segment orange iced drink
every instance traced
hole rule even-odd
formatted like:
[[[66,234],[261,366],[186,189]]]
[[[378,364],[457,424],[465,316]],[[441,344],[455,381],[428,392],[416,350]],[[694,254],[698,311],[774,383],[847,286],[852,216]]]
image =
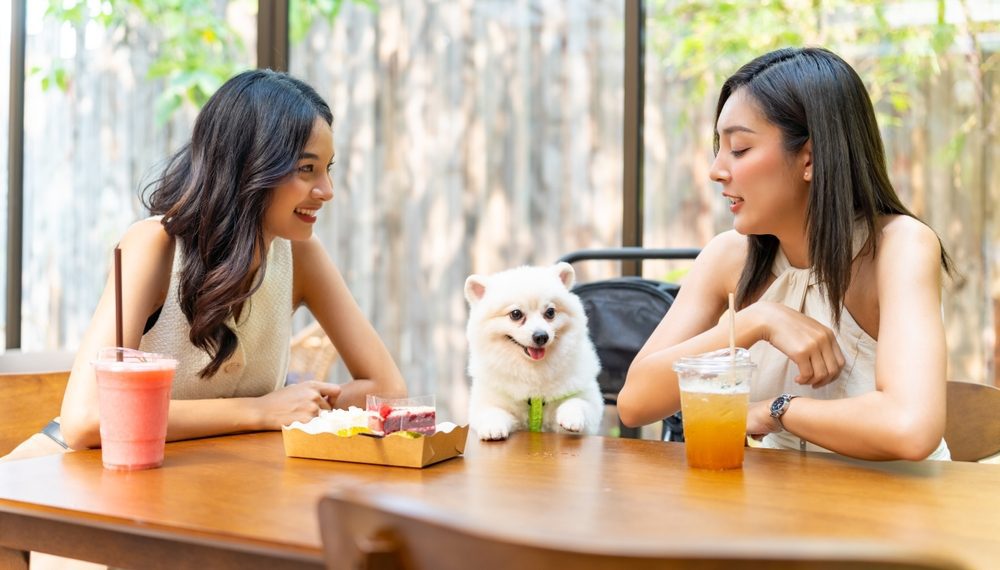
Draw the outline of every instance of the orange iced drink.
[[[718,470],[740,468],[743,464],[750,382],[755,366],[750,360],[748,351],[739,348],[733,357],[727,349],[679,359],[674,367],[677,372],[680,390],[687,464],[691,467]]]
[[[106,469],[130,471],[159,467],[163,460],[171,387],[177,362],[165,356],[128,349],[103,349],[93,363],[97,377],[102,461]],[[117,359],[117,353],[122,353],[122,361]]]
[[[692,467],[718,470],[740,468],[743,461],[746,432],[746,421],[749,393],[727,394],[719,393],[689,392],[681,390],[681,399],[687,462]]]

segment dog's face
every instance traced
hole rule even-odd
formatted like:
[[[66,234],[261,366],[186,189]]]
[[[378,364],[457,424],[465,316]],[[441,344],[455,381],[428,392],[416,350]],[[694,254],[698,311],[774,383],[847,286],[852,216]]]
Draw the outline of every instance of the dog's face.
[[[468,333],[470,345],[476,350],[489,350],[493,355],[535,363],[543,361],[559,352],[560,340],[576,330],[585,329],[586,318],[579,299],[569,291],[575,279],[575,272],[569,264],[562,263],[549,267],[522,267],[487,276],[473,275],[466,280],[465,294],[470,306]]]

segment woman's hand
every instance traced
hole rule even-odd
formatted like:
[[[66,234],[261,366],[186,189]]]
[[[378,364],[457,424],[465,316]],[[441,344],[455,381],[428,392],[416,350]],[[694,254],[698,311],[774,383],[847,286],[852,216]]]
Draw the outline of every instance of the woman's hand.
[[[309,381],[285,387],[255,399],[261,429],[270,430],[276,430],[295,421],[307,422],[318,415],[321,410],[328,410],[334,407],[341,391],[340,385],[314,381]]]
[[[747,434],[759,440],[766,434],[783,431],[777,420],[770,415],[770,407],[772,402],[768,400],[753,402],[749,404],[747,416]]]
[[[761,339],[766,341],[786,355],[798,366],[799,374],[795,379],[797,383],[818,388],[831,382],[838,376],[845,363],[844,357],[835,335],[830,328],[807,316],[779,303],[769,302],[757,302],[744,310],[755,313],[755,318],[762,326]]]

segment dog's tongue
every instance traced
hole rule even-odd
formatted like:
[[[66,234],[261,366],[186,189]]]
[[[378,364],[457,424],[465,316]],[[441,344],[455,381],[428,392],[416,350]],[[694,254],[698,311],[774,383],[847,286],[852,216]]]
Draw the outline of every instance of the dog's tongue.
[[[545,354],[545,348],[536,348],[528,347],[527,350],[530,357],[534,360],[539,360],[543,358]]]

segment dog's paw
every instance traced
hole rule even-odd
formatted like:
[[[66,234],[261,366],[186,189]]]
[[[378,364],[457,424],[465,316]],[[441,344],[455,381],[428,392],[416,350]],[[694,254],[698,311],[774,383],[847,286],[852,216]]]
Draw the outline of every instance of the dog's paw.
[[[508,412],[494,408],[483,410],[478,413],[476,418],[470,421],[472,429],[477,432],[480,440],[487,441],[504,440],[509,437],[513,424],[513,419]]]
[[[567,401],[560,405],[556,412],[556,419],[561,428],[569,432],[578,433],[583,431],[586,427],[586,422],[585,403],[577,399],[573,399]]]

